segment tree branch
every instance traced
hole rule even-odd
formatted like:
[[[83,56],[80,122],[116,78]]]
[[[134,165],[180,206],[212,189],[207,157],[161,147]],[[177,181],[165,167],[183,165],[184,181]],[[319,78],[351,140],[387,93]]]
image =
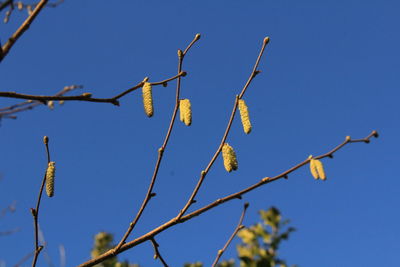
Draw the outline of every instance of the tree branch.
[[[31,212],[34,220],[34,224],[35,242],[35,250],[34,257],[32,263],[32,267],[36,266],[37,259],[39,254],[43,248],[43,246],[39,246],[39,227],[38,223],[39,215],[39,211],[43,190],[46,182],[46,178],[47,168],[46,169],[39,192],[37,200],[36,208],[35,209],[31,208]],[[46,150],[47,158],[47,163],[50,163],[51,160],[50,155],[48,143],[48,139],[47,137],[44,138],[44,142]]]
[[[162,263],[164,267],[168,267],[168,265],[161,255],[158,248],[159,246],[159,244],[154,240],[156,239],[152,238],[150,240],[154,248],[155,253],[154,255],[154,259],[160,259],[160,260]]]
[[[125,242],[139,220],[143,212],[151,198],[156,195],[153,192],[153,188],[156,181],[157,176],[158,172],[163,156],[163,154],[167,146],[173,127],[179,106],[179,101],[181,82],[181,77],[183,61],[184,57],[194,43],[200,39],[200,35],[198,33],[184,51],[178,50],[178,70],[176,90],[176,99],[175,105],[167,133],[165,137],[164,141],[162,145],[158,150],[158,156],[148,190],[146,195],[138,212],[133,220],[130,224],[126,232],[117,246],[113,249],[113,253],[117,253],[118,251]]]
[[[231,242],[238,232],[240,230],[244,228],[244,225],[242,225],[242,222],[244,218],[246,211],[249,205],[249,203],[245,203],[244,206],[242,213],[237,226],[234,231],[230,237],[227,241],[223,248],[219,250],[215,259],[212,265],[212,267],[215,267],[218,262],[220,258],[227,248]]]
[[[27,99],[31,100],[40,101],[45,104],[47,100],[48,101],[56,100],[69,101],[83,101],[92,102],[111,103],[115,105],[119,106],[119,99],[129,93],[142,87],[145,82],[141,81],[135,86],[124,91],[113,97],[109,98],[93,98],[91,93],[84,93],[80,95],[74,96],[66,96],[60,95],[48,96],[32,95],[22,94],[14,92],[0,92],[0,97],[14,98],[21,99]],[[166,86],[168,82],[179,78],[186,75],[188,73],[181,71],[176,75],[170,78],[157,82],[151,83],[152,86],[161,85]]]
[[[12,47],[15,43],[23,34],[30,26],[31,24],[49,0],[41,0],[30,15],[28,17],[16,31],[3,46],[2,49],[1,57],[0,58],[0,62],[2,61],[9,52]]]
[[[226,129],[219,146],[217,150],[207,166],[203,171],[201,171],[200,177],[197,184],[192,193],[189,199],[183,208],[179,213],[176,218],[178,221],[182,217],[189,208],[195,201],[195,198],[207,174],[213,165],[215,161],[219,155],[226,140],[228,136],[238,105],[238,102],[243,96],[251,82],[254,78],[260,71],[257,70],[259,63],[264,51],[266,46],[269,42],[269,37],[266,37],[263,41],[263,43],[260,51],[252,71],[245,85],[240,93],[236,98],[233,107]]]
[[[286,178],[288,174],[289,174],[309,163],[310,159],[306,159],[287,170],[273,177],[267,177],[263,178],[258,182],[242,190],[219,199],[207,205],[177,219],[176,217],[171,219],[167,222],[157,227],[145,234],[121,246],[121,247],[117,254],[119,254],[148,240],[154,237],[158,234],[166,230],[179,223],[182,223],[202,214],[207,211],[234,199],[240,199],[241,196],[263,185],[273,182],[282,178]],[[372,137],[378,137],[377,131],[372,131],[367,137],[359,139],[353,139],[346,137],[345,141],[340,144],[328,152],[324,154],[314,157],[314,159],[320,159],[333,156],[333,154],[348,144],[361,142],[368,143]],[[87,267],[92,266],[114,256],[111,250],[95,258],[81,264],[77,267]]]

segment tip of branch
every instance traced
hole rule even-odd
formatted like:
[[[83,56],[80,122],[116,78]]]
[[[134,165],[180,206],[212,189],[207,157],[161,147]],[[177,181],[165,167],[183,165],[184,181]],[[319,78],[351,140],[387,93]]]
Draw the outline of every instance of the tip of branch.
[[[201,38],[201,34],[199,33],[198,32],[195,36],[194,40],[196,41],[200,39]]]
[[[373,131],[372,132],[372,136],[374,136],[376,138],[380,137],[379,136],[378,132],[375,130]]]
[[[263,41],[265,43],[263,44],[268,44],[270,40],[270,38],[269,37],[265,37]]]
[[[47,145],[49,141],[49,140],[48,136],[44,136],[43,140],[45,145]]]
[[[244,208],[247,209],[249,205],[249,203],[247,201],[244,205]]]
[[[185,77],[187,74],[187,72],[185,71],[183,71],[179,74],[183,77]]]

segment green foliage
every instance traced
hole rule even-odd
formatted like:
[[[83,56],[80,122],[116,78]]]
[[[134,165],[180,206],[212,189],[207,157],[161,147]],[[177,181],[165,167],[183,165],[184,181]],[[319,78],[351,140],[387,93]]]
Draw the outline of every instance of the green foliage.
[[[279,210],[272,206],[268,211],[263,210],[259,211],[262,222],[256,224],[248,228],[245,228],[239,231],[238,235],[241,239],[242,243],[237,246],[237,250],[240,261],[240,267],[287,267],[286,262],[278,257],[278,252],[279,246],[282,240],[287,240],[291,232],[296,230],[292,227],[288,227],[284,232],[283,230],[289,222],[289,220],[282,220]]]
[[[91,257],[94,258],[99,256],[100,255],[113,248],[115,246],[111,243],[113,242],[113,238],[112,234],[104,232],[99,232],[95,237],[94,243],[94,247],[91,252]],[[95,265],[95,267],[139,267],[139,265],[135,264],[130,264],[127,262],[119,262],[117,258],[118,257],[112,257],[99,264]]]

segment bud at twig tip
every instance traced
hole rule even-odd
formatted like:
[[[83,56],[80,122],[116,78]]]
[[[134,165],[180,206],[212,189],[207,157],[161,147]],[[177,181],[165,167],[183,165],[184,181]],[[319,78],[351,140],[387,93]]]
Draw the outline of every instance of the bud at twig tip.
[[[182,58],[183,57],[183,53],[182,50],[178,49],[177,54],[179,58]]]
[[[372,133],[372,134],[375,138],[379,137],[379,135],[377,131],[375,129]]]
[[[47,145],[49,141],[49,140],[48,136],[44,136],[43,140],[45,145]]]
[[[201,38],[201,34],[199,33],[198,32],[195,36],[195,39],[196,41],[200,39]]]
[[[263,41],[265,44],[268,44],[270,40],[270,38],[269,37],[265,37]]]
[[[345,140],[348,142],[352,139],[351,138],[350,136],[346,136]]]

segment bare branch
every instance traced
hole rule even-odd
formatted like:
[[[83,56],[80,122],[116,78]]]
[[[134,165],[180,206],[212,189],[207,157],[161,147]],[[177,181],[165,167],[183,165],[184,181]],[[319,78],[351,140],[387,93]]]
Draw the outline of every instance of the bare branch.
[[[242,213],[237,226],[234,231],[230,237],[227,241],[223,248],[219,250],[215,259],[212,265],[212,267],[215,267],[218,262],[220,258],[227,248],[231,242],[238,232],[240,230],[244,228],[244,225],[242,225],[243,220],[247,209],[249,205],[248,203],[245,203],[244,206]]]
[[[16,263],[13,267],[19,267],[28,260],[28,259],[34,255],[35,251],[33,251],[24,256],[21,260]]]
[[[153,238],[158,234],[168,229],[177,224],[182,223],[202,214],[207,211],[234,199],[240,199],[241,196],[261,186],[280,179],[287,177],[287,175],[295,171],[305,165],[309,163],[310,159],[306,159],[287,170],[273,177],[267,177],[263,178],[258,182],[240,191],[216,200],[209,204],[177,219],[176,217],[171,219],[167,222],[157,227],[145,234],[133,240],[122,245],[116,254],[119,254],[127,250]],[[314,159],[320,159],[333,156],[332,155],[347,144],[363,142],[365,143],[369,143],[372,137],[378,137],[377,131],[372,131],[367,137],[360,139],[354,139],[346,138],[346,140],[328,152],[319,156],[314,157]],[[111,250],[95,258],[81,264],[77,267],[87,267],[92,266],[116,255]]]
[[[168,265],[161,255],[158,248],[159,246],[159,244],[154,240],[156,239],[152,238],[150,240],[154,248],[155,253],[154,255],[154,259],[160,259],[160,260],[162,263],[164,267],[168,267]]]
[[[189,44],[182,54],[182,50],[178,50],[178,70],[176,90],[176,100],[175,105],[167,133],[165,137],[164,141],[162,145],[158,150],[158,157],[154,169],[150,184],[146,195],[138,212],[133,220],[130,224],[126,232],[117,246],[113,249],[113,253],[117,253],[118,251],[125,242],[134,228],[151,198],[156,195],[153,192],[153,188],[156,181],[157,176],[158,172],[163,156],[163,154],[167,146],[174,124],[177,113],[179,106],[179,102],[181,82],[181,77],[183,61],[184,57],[194,43],[200,39],[200,35],[198,33],[190,44]]]
[[[30,15],[28,17],[16,31],[3,46],[0,61],[1,62],[9,52],[12,47],[15,43],[23,34],[30,26],[31,24],[49,0],[41,0]]]

